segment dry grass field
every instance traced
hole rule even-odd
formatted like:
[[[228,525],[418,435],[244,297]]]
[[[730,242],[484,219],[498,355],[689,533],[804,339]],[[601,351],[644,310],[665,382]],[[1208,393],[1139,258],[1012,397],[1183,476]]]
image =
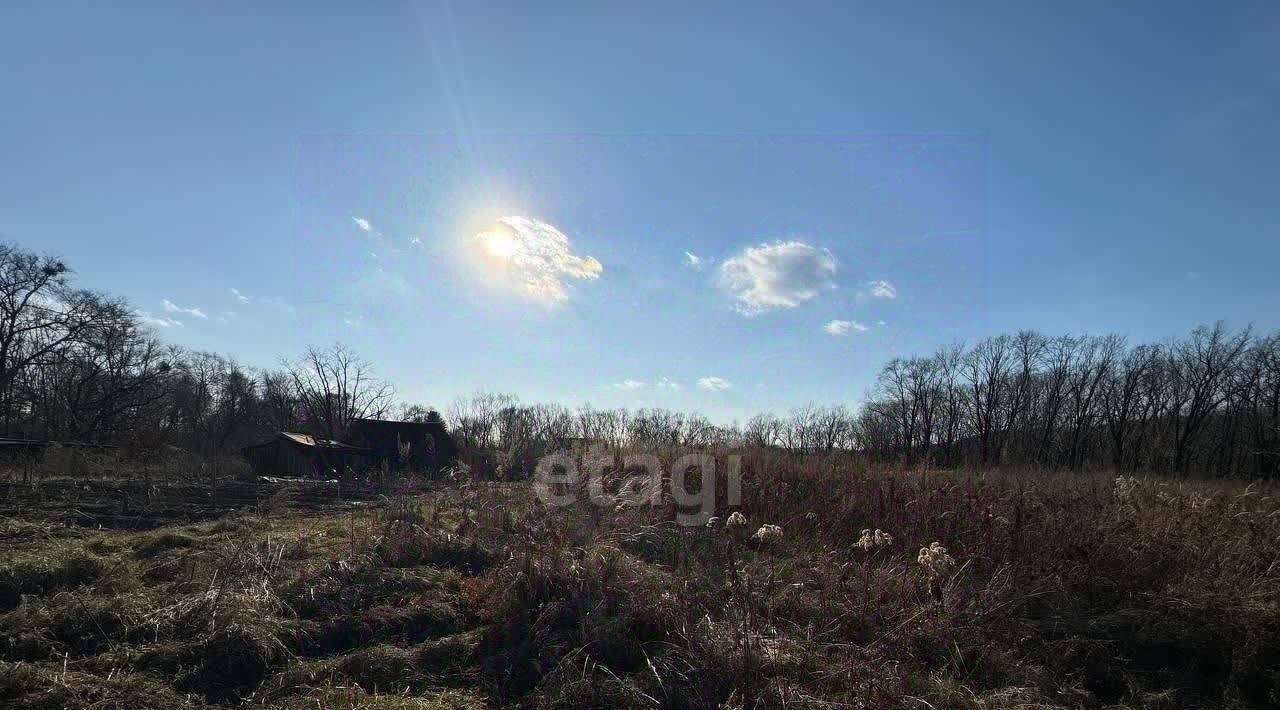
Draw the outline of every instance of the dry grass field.
[[[298,708],[664,707],[703,708],[1263,708],[1280,706],[1280,502],[1271,486],[1037,472],[943,472],[871,468],[849,459],[757,452],[744,458],[741,506],[718,513],[713,526],[680,527],[672,503],[634,508],[541,505],[529,483],[478,482],[384,493],[268,490],[228,480],[216,501],[198,484],[58,480],[8,484],[0,510],[0,706],[19,708],[168,708],[222,706]],[[781,532],[752,536],[765,524],[780,526]]]

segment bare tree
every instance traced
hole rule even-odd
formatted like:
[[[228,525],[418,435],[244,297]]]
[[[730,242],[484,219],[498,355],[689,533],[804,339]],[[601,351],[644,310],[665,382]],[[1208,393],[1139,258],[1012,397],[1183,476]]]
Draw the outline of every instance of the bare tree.
[[[1234,378],[1236,367],[1244,356],[1251,339],[1251,329],[1246,329],[1239,333],[1232,334],[1221,321],[1210,327],[1200,327],[1193,331],[1190,338],[1179,343],[1170,355],[1176,359],[1180,388],[1184,395],[1180,421],[1175,438],[1173,469],[1178,472],[1184,472],[1192,459],[1192,445],[1209,415],[1245,385]]]
[[[4,400],[4,429],[8,431],[13,410],[13,386],[19,374],[65,345],[88,336],[95,330],[119,325],[128,320],[128,312],[123,303],[111,300],[92,292],[71,287],[69,283],[70,269],[61,259],[27,252],[12,244],[0,243],[0,393]]]
[[[853,423],[853,416],[844,405],[831,405],[820,407],[816,410],[814,420],[816,443],[821,450],[832,451],[838,448],[846,448],[852,445]]]
[[[965,358],[963,368],[970,391],[969,403],[973,419],[973,427],[977,440],[981,463],[999,463],[999,433],[1002,429],[1001,414],[1005,407],[1012,364],[1011,346],[1009,336],[999,336],[982,340]]]
[[[1069,427],[1069,441],[1066,461],[1070,466],[1078,468],[1082,465],[1083,455],[1082,449],[1087,433],[1091,431],[1099,414],[1099,397],[1101,386],[1113,367],[1123,348],[1124,340],[1122,336],[1089,337],[1082,339],[1077,348],[1077,361],[1068,385],[1069,401],[1068,419]]]
[[[1158,349],[1148,345],[1140,345],[1127,353],[1107,378],[1102,393],[1102,410],[1111,442],[1112,464],[1118,471],[1127,469],[1130,443],[1144,406],[1143,385],[1157,361]]]
[[[747,446],[765,448],[776,446],[780,444],[780,432],[782,425],[780,421],[775,415],[768,413],[763,413],[752,416],[747,422],[743,432]]]
[[[392,386],[376,378],[371,366],[343,344],[336,344],[326,349],[309,347],[302,357],[293,364],[286,364],[304,420],[316,433],[331,439],[344,438],[352,421],[363,418],[375,418],[383,416],[391,404],[393,393]]]
[[[85,336],[47,353],[41,360],[18,375],[17,391],[24,401],[25,432],[45,438],[137,442],[142,439],[154,439],[157,429],[156,412],[168,393],[166,385],[170,371],[170,350],[143,332],[127,317],[116,323],[88,331]]]
[[[965,393],[959,382],[960,369],[964,353],[963,345],[953,344],[938,351],[934,357],[939,387],[941,391],[940,413],[941,421],[940,426],[943,463],[949,465],[954,463],[956,459],[955,446],[961,432],[965,399]]]

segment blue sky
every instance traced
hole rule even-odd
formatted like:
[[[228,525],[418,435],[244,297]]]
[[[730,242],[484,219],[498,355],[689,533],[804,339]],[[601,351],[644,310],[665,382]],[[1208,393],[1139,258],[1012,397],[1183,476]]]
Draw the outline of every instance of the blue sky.
[[[528,400],[691,409],[725,420],[818,400],[857,403],[887,358],[1030,326],[1052,333],[1117,332],[1155,341],[1219,318],[1276,329],[1280,302],[1280,7],[1273,3],[468,3],[409,2],[329,3],[17,2],[0,7],[0,238],[65,256],[85,284],[127,297],[166,339],[262,366],[336,339],[352,345],[409,399],[441,405],[477,389],[513,392]]]

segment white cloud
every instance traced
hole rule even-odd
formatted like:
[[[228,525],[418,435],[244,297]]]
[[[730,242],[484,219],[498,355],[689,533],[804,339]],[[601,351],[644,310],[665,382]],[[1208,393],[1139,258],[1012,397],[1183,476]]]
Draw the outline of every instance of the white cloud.
[[[843,336],[848,334],[853,331],[862,332],[869,330],[869,326],[856,321],[846,320],[831,320],[822,328],[826,333],[838,336]]]
[[[162,307],[165,312],[170,313],[184,313],[200,319],[208,319],[207,314],[197,307],[190,307],[184,308],[166,299],[162,299]]]
[[[816,296],[822,289],[834,286],[833,279],[837,269],[837,259],[828,249],[814,246],[795,240],[788,240],[750,246],[720,265],[720,278],[722,285],[734,295],[738,312],[749,316],[782,307],[794,307]]]
[[[499,218],[497,228],[475,235],[473,241],[484,260],[485,275],[504,280],[511,286],[536,300],[551,304],[565,302],[568,297],[568,288],[564,282],[565,278],[590,280],[598,278],[603,269],[599,261],[590,256],[577,256],[571,252],[568,238],[554,226],[532,218],[517,216]]]
[[[878,320],[875,324],[879,327],[883,327],[887,325],[886,321],[882,320]]]
[[[228,290],[240,304],[245,305],[255,302],[271,308],[280,312],[292,314],[297,311],[296,306],[281,300],[269,297],[250,297],[234,287]]]
[[[867,283],[872,297],[884,299],[895,299],[897,294],[896,286],[885,280],[875,280]]]
[[[695,270],[701,271],[710,260],[711,259],[699,256],[689,251],[685,251],[685,266],[686,266]]]
[[[672,381],[665,377],[661,377],[657,383],[657,387],[661,389],[676,390],[680,390],[681,386],[679,383]]]
[[[352,220],[358,228],[367,233],[375,233],[375,230],[369,220],[361,217],[352,217]]]
[[[136,309],[135,314],[142,322],[162,328],[181,327],[183,322],[177,320],[153,315],[146,311]]]
[[[409,237],[409,243],[415,245],[419,245],[422,243],[420,237]]]
[[[614,388],[626,390],[634,390],[642,388],[646,386],[646,382],[629,379],[613,385]]]
[[[697,380],[697,386],[702,389],[714,392],[726,390],[732,387],[732,383],[720,377],[712,376],[704,377]]]

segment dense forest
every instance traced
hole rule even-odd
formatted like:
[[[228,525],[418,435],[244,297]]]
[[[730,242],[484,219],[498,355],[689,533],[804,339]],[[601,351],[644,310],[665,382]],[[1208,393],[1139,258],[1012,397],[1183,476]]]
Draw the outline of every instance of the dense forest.
[[[535,456],[583,439],[621,446],[759,446],[801,451],[853,450],[877,460],[948,467],[1007,465],[1205,473],[1228,476],[1269,476],[1280,472],[1280,334],[1230,328],[1220,322],[1163,343],[1129,344],[1124,336],[1047,336],[1030,330],[946,347],[931,355],[893,359],[884,366],[871,393],[857,406],[808,404],[784,415],[760,414],[740,424],[719,425],[700,415],[649,408],[635,410],[521,403],[516,396],[484,393],[456,400],[442,415],[469,461],[488,462],[507,475],[527,472]],[[307,349],[301,357],[267,369],[248,368],[223,355],[193,351],[162,342],[126,301],[74,286],[72,270],[61,260],[0,244],[0,407],[4,436],[114,444],[136,452],[172,446],[207,455],[232,453],[274,431],[299,430],[342,439],[348,422],[361,416],[419,420],[439,415],[426,406],[401,402],[367,362],[343,345]]]

